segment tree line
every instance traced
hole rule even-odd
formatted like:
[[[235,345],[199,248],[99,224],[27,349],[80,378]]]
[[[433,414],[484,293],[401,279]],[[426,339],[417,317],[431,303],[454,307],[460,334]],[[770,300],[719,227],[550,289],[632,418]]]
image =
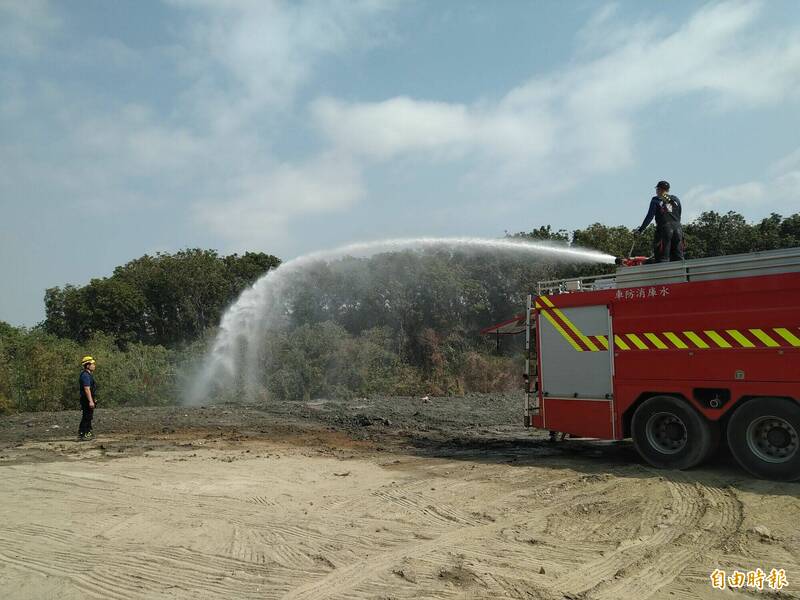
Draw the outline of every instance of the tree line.
[[[115,269],[110,277],[92,279],[88,284],[79,287],[70,285],[46,289],[44,298],[46,313],[43,329],[56,336],[84,342],[97,332],[112,335],[121,348],[132,342],[171,347],[194,340],[218,323],[223,311],[243,289],[268,270],[279,266],[280,260],[272,255],[250,252],[240,255],[220,256],[213,250],[188,249],[172,254],[164,253],[143,256]]]
[[[268,337],[269,352],[262,367],[268,375],[266,393],[285,399],[380,394],[447,394],[508,389],[519,385],[519,345],[510,344],[498,355],[491,340],[480,338],[479,329],[523,311],[526,296],[538,280],[609,272],[614,266],[558,263],[519,254],[493,254],[441,249],[384,253],[368,258],[347,257],[333,262],[318,262],[291,279],[284,302],[283,327]],[[86,285],[54,287],[45,291],[45,321],[32,328],[16,328],[0,322],[0,411],[75,408],[76,362],[85,353],[96,355],[101,366],[102,392],[109,404],[159,404],[176,402],[183,384],[206,347],[224,311],[246,287],[281,262],[277,257],[263,253],[222,256],[211,250],[189,249],[172,254],[145,255],[115,269],[109,277],[93,279]],[[687,258],[692,258],[800,246],[800,214],[785,217],[775,214],[750,224],[738,213],[707,212],[684,226]],[[570,232],[543,226],[505,235],[512,239],[549,241],[599,250],[617,256],[650,254],[652,235],[635,237],[629,228],[595,224]]]

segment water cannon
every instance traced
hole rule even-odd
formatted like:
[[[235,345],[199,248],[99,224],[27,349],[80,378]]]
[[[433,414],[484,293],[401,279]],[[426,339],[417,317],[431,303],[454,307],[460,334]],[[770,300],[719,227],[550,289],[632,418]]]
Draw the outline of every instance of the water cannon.
[[[620,257],[615,258],[615,264],[619,266],[629,267],[638,266],[647,263],[650,257],[640,256],[626,258]]]
[[[615,257],[615,263],[617,266],[630,267],[647,264],[651,257],[639,256],[632,256],[636,242],[636,236],[640,234],[634,229],[634,239],[627,257]]]

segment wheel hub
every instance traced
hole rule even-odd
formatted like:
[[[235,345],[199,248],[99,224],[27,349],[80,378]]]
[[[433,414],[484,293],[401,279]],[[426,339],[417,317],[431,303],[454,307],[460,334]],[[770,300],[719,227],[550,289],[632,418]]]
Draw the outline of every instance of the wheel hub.
[[[667,454],[675,454],[683,449],[687,442],[687,430],[683,421],[674,413],[654,413],[648,420],[645,427],[646,436],[649,443],[653,448],[662,453]]]
[[[773,463],[782,463],[791,460],[798,452],[800,448],[800,442],[797,431],[792,424],[780,417],[772,416],[764,416],[752,421],[747,429],[746,436],[749,449],[763,461]]]
[[[671,422],[666,425],[665,433],[669,440],[673,442],[679,442],[683,437],[685,432],[684,431],[680,424]]]

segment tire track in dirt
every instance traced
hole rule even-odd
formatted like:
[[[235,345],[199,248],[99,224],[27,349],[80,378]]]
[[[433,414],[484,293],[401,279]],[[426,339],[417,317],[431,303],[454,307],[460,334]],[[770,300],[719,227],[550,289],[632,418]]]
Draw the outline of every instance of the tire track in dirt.
[[[105,482],[110,484],[114,481],[94,477],[86,478],[78,474],[47,471],[41,474],[29,475],[23,472],[22,476],[64,487],[64,493],[73,494],[77,491],[84,490],[92,493],[93,497],[102,498],[105,505],[124,506],[134,499],[147,503],[178,510],[185,514],[190,514],[202,507],[201,503],[211,501],[215,503],[215,511],[219,516],[234,521],[246,514],[240,509],[230,504],[233,502],[240,502],[246,505],[261,505],[265,507],[277,507],[279,503],[264,496],[241,498],[235,496],[199,493],[184,497],[175,495],[170,488],[160,489],[132,477],[119,476],[127,480],[124,486],[117,485],[109,488],[87,485],[84,480]],[[20,491],[26,491],[24,487]]]
[[[53,577],[60,577],[68,580],[78,589],[88,596],[100,599],[121,600],[126,600],[131,597],[120,593],[117,586],[102,580],[97,580],[92,573],[83,573],[78,571],[73,564],[67,567],[60,563],[41,558],[37,555],[20,554],[17,550],[10,550],[0,549],[0,563],[11,566],[23,571],[34,572],[44,576]]]
[[[505,540],[493,538],[490,545],[472,544],[457,546],[458,555],[476,565],[480,572],[489,575],[519,576],[520,572],[536,573],[543,567],[547,566],[547,572],[551,577],[558,572],[572,569],[593,559],[599,554],[597,550],[573,546],[569,548],[561,548],[556,545],[544,544],[540,542],[533,543],[521,541],[515,543]],[[444,557],[449,549],[442,549],[442,551],[431,552],[428,556]]]
[[[270,510],[266,515],[259,509],[266,506],[223,495],[194,495],[176,496],[174,489],[148,488],[131,478],[125,485],[102,497],[96,509],[101,512],[119,511],[119,506],[141,500],[140,514],[155,513],[162,520],[174,515],[185,522],[200,520],[212,510],[216,521],[225,521],[231,529],[228,547],[220,546],[220,552],[234,558],[229,560],[218,557],[211,559],[204,554],[136,544],[102,541],[109,553],[96,559],[103,562],[92,573],[76,576],[72,567],[52,571],[72,582],[89,597],[137,597],[145,590],[182,590],[245,597],[269,585],[274,592],[288,592],[299,578],[321,579],[335,571],[337,565],[357,563],[359,556],[383,552],[407,541],[407,536],[379,539],[345,534],[347,522],[353,518],[352,514],[324,515],[325,530],[315,529],[313,522],[301,525],[284,514],[275,514],[286,521],[274,523]],[[403,507],[415,525],[426,524],[432,535],[449,530],[491,525],[489,535],[500,526],[439,501],[434,514],[430,512],[436,499],[417,490],[433,483],[416,478],[392,490],[405,502]],[[27,531],[11,531],[11,537],[34,552],[24,556],[18,567],[26,565],[47,574],[47,564],[31,560],[37,552],[51,557],[60,565],[76,565],[75,552],[68,549],[76,542],[70,531],[30,527]],[[563,492],[570,493],[573,487],[580,487],[583,476],[541,482],[540,488],[564,486]],[[65,486],[70,495],[80,494],[84,489],[75,490],[70,474],[49,474],[44,478]],[[377,493],[372,496],[365,508],[373,513],[394,502],[391,497]],[[97,516],[103,532],[110,526],[120,525],[126,530],[115,513]],[[536,486],[512,492],[516,504],[536,497]],[[98,577],[115,582],[114,589],[110,591],[95,584]],[[363,578],[362,583],[381,580],[380,575]],[[435,485],[443,492],[448,482],[436,480]],[[483,545],[479,540],[471,549],[480,552]],[[238,573],[223,578],[219,573]],[[239,581],[254,578],[255,584]],[[492,500],[505,494],[492,494]],[[279,540],[285,543],[268,546]]]
[[[671,509],[672,505],[675,501],[675,496],[670,488],[669,496],[662,499],[662,496],[657,489],[655,493],[645,494],[646,501],[642,511],[638,526],[638,532],[643,535],[652,535],[656,530],[664,514]],[[649,486],[663,488],[662,483],[663,477],[659,475],[647,481]],[[654,495],[659,501],[653,499]]]
[[[376,503],[386,504],[382,516],[395,521],[413,525],[424,522],[437,529],[445,529],[455,524],[476,525],[488,521],[486,516],[475,511],[462,510],[455,505],[459,500],[463,501],[463,496],[451,491],[450,481],[436,482],[436,489],[440,495],[448,493],[453,497],[452,501],[423,492],[420,488],[431,488],[432,482],[426,479],[420,480],[415,479],[382,486],[373,490],[360,499],[348,501],[337,498],[334,502],[320,506],[319,509],[338,521],[345,512],[351,515],[367,515],[374,510]],[[391,514],[390,507],[398,509],[397,513]]]
[[[258,548],[257,553],[270,562],[291,569],[313,567],[325,563],[318,558],[323,555],[337,555],[344,549],[350,554],[358,552],[367,552],[375,547],[360,536],[346,533],[343,526],[338,531],[327,534],[316,529],[310,524],[306,526],[293,525],[261,519],[256,523],[248,525],[235,525],[239,538],[247,537],[249,543],[240,540],[228,548],[230,555],[247,561],[253,547]]]
[[[281,577],[275,576],[286,571],[271,565],[254,564],[229,557],[204,554],[186,549],[163,548],[153,551],[140,549],[135,552],[125,553],[124,560],[114,565],[106,565],[121,586],[128,582],[127,589],[130,598],[138,597],[133,592],[134,586],[144,584],[148,589],[163,590],[174,587],[206,596],[244,598],[262,598],[271,587],[281,587]]]
[[[693,531],[688,529],[678,534],[672,543],[659,548],[646,562],[632,565],[627,569],[623,580],[609,584],[602,584],[595,595],[599,599],[613,599],[625,597],[648,598],[674,581],[686,568],[709,550],[719,546],[727,539],[739,530],[743,518],[741,504],[730,489],[722,489],[695,482],[694,487],[704,503],[702,520],[698,524],[701,529]]]
[[[633,540],[623,541],[617,549],[590,563],[582,566],[553,583],[555,588],[566,593],[577,596],[595,588],[604,582],[620,576],[626,568],[654,549],[668,544],[675,538],[689,528],[697,524],[702,516],[702,499],[693,486],[686,484],[667,482],[667,486],[673,498],[672,508],[673,512],[670,527],[659,528],[652,534]]]
[[[481,538],[497,533],[505,528],[522,523],[537,522],[571,500],[583,491],[580,486],[573,487],[572,484],[586,481],[588,476],[575,476],[556,481],[551,481],[538,487],[564,486],[560,490],[565,496],[547,505],[533,508],[522,517],[451,529],[429,540],[407,544],[350,564],[336,570],[322,578],[294,589],[284,596],[284,600],[322,600],[326,598],[344,598],[347,592],[371,579],[378,580],[382,574],[388,573],[396,563],[408,556],[419,558],[435,551],[440,551],[449,547],[455,547],[459,549],[482,548],[486,544]],[[503,496],[503,503],[512,503],[535,495],[536,487],[530,487],[523,490],[516,490]],[[613,483],[606,482],[602,487],[607,488],[613,487]]]
[[[29,536],[18,531],[11,535],[0,530],[0,562],[24,570],[67,579],[87,596],[104,599],[120,600],[141,597],[144,592],[160,594],[165,590],[176,589],[214,597],[263,598],[267,589],[289,590],[297,569],[249,562],[225,556],[205,554],[184,548],[167,548],[145,549],[139,544],[118,545],[112,552],[99,552],[91,548],[81,549],[80,555],[76,554],[73,543],[63,541],[62,536],[40,529]],[[313,560],[307,567],[307,572],[322,576],[329,570],[314,566]]]
[[[103,495],[116,493],[118,490],[114,487],[112,482],[95,478],[87,478],[78,473],[72,473],[68,475],[49,471],[33,474],[28,474],[23,471],[21,474],[30,479],[47,483],[64,486],[69,491],[79,489],[88,491],[95,494],[100,493]],[[89,485],[86,481],[96,481],[108,484],[108,486]],[[9,467],[8,470],[14,470],[14,474],[19,473],[18,467]],[[20,486],[20,491],[25,491],[25,486]]]
[[[297,540],[304,540],[309,530],[301,527],[294,528],[295,541],[275,546],[264,542],[256,527],[249,525],[234,526],[227,551],[236,561],[220,558],[209,559],[196,552],[187,555],[181,551],[177,553],[163,548],[145,552],[146,544],[114,543],[107,554],[88,553],[87,563],[114,566],[110,575],[114,580],[130,576],[129,590],[122,581],[115,589],[114,594],[124,597],[137,597],[134,587],[153,586],[157,588],[173,586],[188,589],[217,589],[208,579],[217,571],[248,571],[253,565],[262,567],[269,563],[273,576],[271,584],[289,589],[296,576],[298,565],[308,572],[320,577],[333,567],[316,558],[314,549],[306,553],[297,548]],[[62,576],[72,581],[85,593],[99,597],[106,597],[105,588],[101,589],[94,583],[94,577],[73,577],[82,570],[73,549],[76,541],[81,537],[60,529],[28,524],[20,527],[8,526],[0,529],[0,549],[17,559],[13,564],[46,574]],[[333,535],[318,537],[318,545],[324,548],[337,537]],[[172,578],[162,574],[164,564],[171,565]],[[231,585],[218,588],[221,596],[231,589]],[[39,555],[51,557],[51,561],[36,560]],[[270,532],[268,537],[275,541],[277,536]],[[260,523],[267,528],[271,523]],[[248,590],[236,590],[244,594]],[[50,568],[51,563],[58,567]]]
[[[265,496],[255,496],[253,497],[249,497],[244,499],[244,501],[251,504],[255,504],[263,506],[275,507],[279,505],[277,502]]]
[[[261,524],[270,531],[263,531],[252,528],[235,527],[226,553],[236,559],[251,563],[277,565],[293,572],[298,568],[317,570],[326,563],[319,558],[322,554],[331,550],[331,545],[335,543],[339,546],[343,544],[350,546],[349,537],[339,536],[331,536],[328,542],[309,548],[307,536],[284,536],[274,531],[271,523]],[[328,567],[321,570],[326,572],[333,567]]]
[[[612,600],[625,597],[648,598],[671,582],[697,557],[735,532],[741,523],[741,505],[730,492],[692,482],[686,474],[676,473],[662,478],[672,497],[671,516],[666,522],[650,524],[657,528],[653,534],[622,543],[618,549],[554,582],[555,589],[574,596]],[[646,526],[646,518],[657,515],[651,505],[642,516],[642,525]]]
[[[267,525],[273,533],[280,535],[288,542],[295,540],[301,540],[305,542],[315,542],[320,545],[326,545],[345,542],[359,547],[370,548],[369,544],[359,541],[358,536],[335,532],[325,533],[310,526],[303,527],[298,525],[276,522],[272,522]],[[266,525],[262,522],[262,526]]]
[[[418,492],[402,488],[378,489],[370,495],[377,500],[394,504],[416,515],[423,520],[435,525],[450,525],[455,524],[470,525],[476,525],[486,522],[486,519],[479,519],[446,505],[435,506],[436,499]]]

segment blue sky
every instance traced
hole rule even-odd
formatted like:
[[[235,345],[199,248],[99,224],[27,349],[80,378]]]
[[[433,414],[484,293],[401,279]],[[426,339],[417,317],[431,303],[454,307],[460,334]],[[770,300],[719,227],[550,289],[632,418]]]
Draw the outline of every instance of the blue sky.
[[[750,218],[800,212],[800,3],[793,0],[762,2],[504,2],[351,0],[303,3],[262,0],[115,0],[0,0],[0,279],[0,320],[31,326],[43,318],[44,288],[67,283],[83,284],[144,253],[202,247],[224,251],[263,250],[285,258],[354,241],[417,235],[472,235],[494,237],[544,224],[571,230],[595,222],[638,226],[657,179],[669,179],[689,218],[704,210],[738,210]]]

